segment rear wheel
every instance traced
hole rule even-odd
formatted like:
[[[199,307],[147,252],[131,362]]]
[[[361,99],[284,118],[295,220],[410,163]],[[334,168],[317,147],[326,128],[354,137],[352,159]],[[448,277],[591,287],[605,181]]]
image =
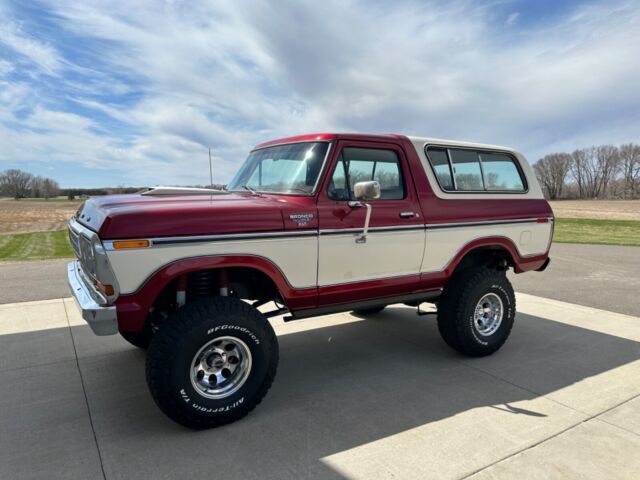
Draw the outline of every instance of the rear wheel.
[[[438,302],[438,326],[441,336],[449,346],[461,353],[470,356],[484,356],[492,354],[502,346],[510,334],[515,319],[515,298],[513,289],[504,272],[488,268],[483,268],[462,272],[454,276]]]
[[[358,309],[353,311],[356,315],[363,316],[375,315],[383,311],[386,307],[385,305],[381,306],[362,309]]]
[[[193,429],[203,429],[219,426],[238,420],[255,408],[266,394],[275,376],[278,362],[278,346],[276,337],[267,319],[253,307],[237,299],[226,297],[219,297],[196,302],[183,307],[170,318],[154,336],[147,355],[146,373],[148,386],[155,402],[164,413],[176,422]]]

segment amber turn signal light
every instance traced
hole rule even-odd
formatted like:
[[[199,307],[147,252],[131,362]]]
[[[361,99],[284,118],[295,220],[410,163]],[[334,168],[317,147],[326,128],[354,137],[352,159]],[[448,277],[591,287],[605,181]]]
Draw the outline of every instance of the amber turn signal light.
[[[112,285],[107,285],[100,283],[102,282],[97,281],[96,283],[96,287],[104,294],[108,296],[113,296],[114,294],[114,289]]]
[[[114,249],[142,248],[146,248],[150,246],[150,242],[147,240],[122,240],[120,241],[114,241],[112,245]]]

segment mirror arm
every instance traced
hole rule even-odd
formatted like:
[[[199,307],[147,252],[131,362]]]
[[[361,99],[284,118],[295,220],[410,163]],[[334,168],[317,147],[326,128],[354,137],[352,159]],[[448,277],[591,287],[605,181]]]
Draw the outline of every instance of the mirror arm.
[[[364,228],[362,234],[358,237],[356,238],[355,242],[358,243],[366,243],[371,214],[372,208],[370,204],[368,203],[364,203],[363,201],[362,205],[365,206],[367,210],[366,215]]]

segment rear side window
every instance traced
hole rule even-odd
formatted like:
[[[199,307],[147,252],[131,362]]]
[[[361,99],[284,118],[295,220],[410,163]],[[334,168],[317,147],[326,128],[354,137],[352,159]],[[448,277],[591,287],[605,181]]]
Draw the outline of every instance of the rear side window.
[[[512,159],[508,155],[497,153],[480,153],[480,157],[484,174],[484,178],[486,190],[493,191],[524,191],[525,189],[523,181],[519,171]]]
[[[477,152],[468,150],[449,149],[453,168],[456,190],[465,191],[473,191],[484,190],[484,186],[481,168]]]
[[[446,191],[473,192],[525,192],[527,188],[520,170],[513,157],[509,154],[478,150],[435,147],[429,147],[426,153],[441,188]]]
[[[452,190],[454,189],[452,172],[448,157],[447,149],[437,149],[429,149],[429,157],[438,181],[444,190]]]

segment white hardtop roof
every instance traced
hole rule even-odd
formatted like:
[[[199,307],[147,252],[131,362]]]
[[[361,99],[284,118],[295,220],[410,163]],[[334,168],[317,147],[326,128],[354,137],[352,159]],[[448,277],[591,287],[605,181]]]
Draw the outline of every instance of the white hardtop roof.
[[[440,139],[428,137],[408,136],[409,139],[414,143],[429,144],[453,146],[490,149],[512,151],[514,151],[514,149],[510,147],[495,145],[463,141],[444,139]]]

